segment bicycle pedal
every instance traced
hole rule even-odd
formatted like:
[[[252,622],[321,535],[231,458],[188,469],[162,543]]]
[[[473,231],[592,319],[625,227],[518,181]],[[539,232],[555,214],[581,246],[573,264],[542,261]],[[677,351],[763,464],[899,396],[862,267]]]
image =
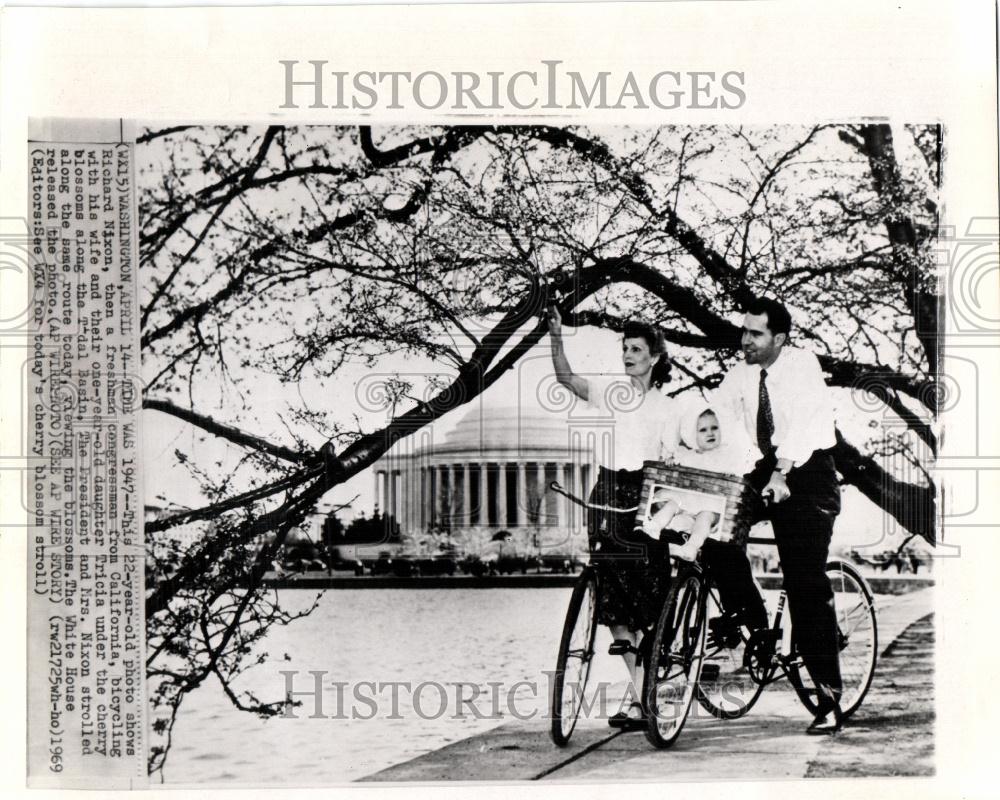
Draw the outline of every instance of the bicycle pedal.
[[[767,668],[771,665],[775,656],[783,634],[783,630],[762,629],[753,632],[750,637],[744,653],[743,665],[750,673],[752,677],[759,682]]]
[[[721,666],[716,663],[703,663],[701,671],[700,680],[707,682],[717,682],[721,671]]]
[[[711,647],[719,649],[729,649],[738,647],[741,642],[741,635],[739,625],[735,617],[729,616],[712,618],[708,622],[708,642]]]
[[[783,630],[770,628],[766,629],[758,629],[752,633],[751,638],[759,642],[766,642],[776,644],[780,641],[783,635]]]

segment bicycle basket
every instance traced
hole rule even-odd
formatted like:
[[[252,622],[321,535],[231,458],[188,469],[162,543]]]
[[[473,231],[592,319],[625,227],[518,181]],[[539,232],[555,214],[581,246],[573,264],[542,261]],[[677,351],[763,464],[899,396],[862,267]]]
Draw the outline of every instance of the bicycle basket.
[[[642,521],[650,511],[650,498],[656,488],[676,490],[673,494],[685,501],[683,505],[687,507],[697,504],[698,510],[715,509],[720,515],[720,522],[711,537],[724,541],[731,542],[745,549],[757,496],[746,480],[742,477],[656,461],[645,461],[643,468],[643,482],[636,525],[641,525]]]

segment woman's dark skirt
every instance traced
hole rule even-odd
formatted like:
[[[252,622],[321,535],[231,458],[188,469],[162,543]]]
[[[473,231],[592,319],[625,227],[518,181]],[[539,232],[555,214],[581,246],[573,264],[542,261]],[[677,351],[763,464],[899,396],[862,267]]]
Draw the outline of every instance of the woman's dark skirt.
[[[639,531],[634,531],[636,511],[620,513],[590,509],[588,513],[588,534],[592,565],[598,574],[597,621],[604,625],[622,625],[632,630],[638,630],[652,625],[656,622],[670,587],[671,572],[668,548]],[[638,505],[642,484],[642,471],[612,471],[601,467],[589,503],[620,508],[632,508]]]

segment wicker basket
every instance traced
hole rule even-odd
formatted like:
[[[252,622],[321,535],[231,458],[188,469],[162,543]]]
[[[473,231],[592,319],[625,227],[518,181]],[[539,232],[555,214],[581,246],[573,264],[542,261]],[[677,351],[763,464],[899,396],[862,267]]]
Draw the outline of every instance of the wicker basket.
[[[741,477],[656,461],[645,461],[643,469],[643,479],[637,523],[641,524],[643,514],[648,505],[649,496],[654,484],[662,484],[679,489],[692,490],[725,498],[725,512],[718,530],[712,534],[712,538],[731,542],[745,548],[755,504],[759,501],[756,494],[747,481]]]

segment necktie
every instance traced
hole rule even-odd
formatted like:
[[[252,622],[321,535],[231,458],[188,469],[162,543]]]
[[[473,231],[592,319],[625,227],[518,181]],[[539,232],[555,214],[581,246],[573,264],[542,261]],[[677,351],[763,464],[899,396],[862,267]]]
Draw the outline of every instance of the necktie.
[[[773,415],[766,383],[767,371],[762,369],[760,373],[758,410],[757,417],[757,443],[762,453],[766,455],[772,450],[771,438],[774,432],[774,424]]]

